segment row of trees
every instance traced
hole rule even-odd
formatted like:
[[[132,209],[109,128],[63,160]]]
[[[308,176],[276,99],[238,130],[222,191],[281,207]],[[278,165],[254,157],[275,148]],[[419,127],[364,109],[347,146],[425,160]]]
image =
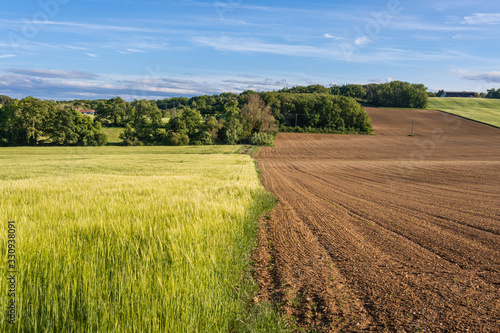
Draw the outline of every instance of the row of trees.
[[[140,100],[129,103],[118,97],[100,102],[96,109],[95,118],[105,126],[124,126],[123,141],[125,145],[155,144],[184,145],[189,143],[198,144],[235,144],[240,143],[271,144],[279,128],[283,131],[296,131],[298,127],[303,131],[315,131],[341,133],[350,132],[367,133],[371,132],[371,120],[359,103],[350,97],[333,96],[328,93],[291,93],[286,91],[262,92],[247,91],[241,94],[226,93],[212,96],[200,96],[182,100],[185,105],[175,104],[175,113],[167,114],[170,118],[167,123],[162,123],[162,116],[171,111],[167,106],[176,103],[169,100],[155,101]],[[157,106],[163,104],[166,109],[162,110]]]
[[[266,102],[272,106],[275,117],[280,120],[273,103],[272,98],[265,98],[271,94],[276,96],[306,94],[333,95],[355,98],[360,101],[380,106],[407,107],[424,107],[427,102],[426,89],[423,85],[411,84],[406,82],[394,81],[390,83],[363,85],[349,84],[338,86],[333,86],[328,88],[321,85],[299,86],[288,88],[284,88],[278,91],[266,92],[258,93]],[[237,100],[240,107],[246,102],[246,96],[257,92],[249,90],[240,94],[230,93],[224,93],[217,95],[207,95],[197,96],[189,98],[185,97],[177,97],[156,101],[157,106],[165,117],[171,117],[182,111],[182,108],[187,107],[198,109],[202,115],[215,115],[222,112],[225,105],[232,101]]]
[[[144,100],[126,101],[119,97],[107,100],[41,101],[31,97],[17,102],[4,95],[1,100],[7,104],[1,109],[3,121],[0,130],[2,144],[102,144],[105,140],[99,126],[125,128],[121,136],[125,145],[158,144],[178,145],[193,144],[227,144],[248,143],[271,144],[278,130],[301,132],[342,133],[349,132],[370,133],[372,129],[370,119],[363,108],[355,99],[379,106],[422,108],[427,104],[427,94],[425,86],[404,82],[394,81],[384,84],[334,86],[329,88],[320,85],[302,86],[267,92],[246,91],[240,94],[231,93],[197,96],[191,98],[179,97],[152,101]],[[75,108],[95,108],[95,119],[80,114]],[[38,119],[30,127],[22,118],[24,114],[31,119]],[[16,134],[12,128],[16,127],[25,129]]]
[[[82,114],[73,108],[63,108],[53,101],[44,101],[32,97],[28,97],[19,101],[11,99],[0,107],[0,145],[37,145],[41,144],[64,145],[104,145],[107,143],[106,136],[102,133],[101,124]]]
[[[488,90],[487,89],[487,93],[485,97],[487,98],[500,99],[500,88],[496,90],[493,88]]]
[[[383,107],[418,108],[426,108],[428,101],[428,97],[427,88],[422,84],[412,84],[407,82],[397,81],[392,81],[392,82],[381,84],[371,84],[364,87],[366,91],[365,100],[369,103],[376,106]]]
[[[407,82],[397,81],[381,84],[373,84],[363,85],[349,84],[341,86],[333,86],[329,89],[319,85],[314,85],[306,87],[302,87],[286,88],[279,91],[292,94],[303,93],[318,93],[322,94],[327,93],[334,95],[356,98],[357,99],[376,106],[412,108],[425,108],[428,100],[427,88],[421,84],[412,84]]]
[[[205,115],[205,120],[199,110],[184,106],[180,115],[171,118],[165,125],[162,120],[162,115],[155,102],[144,100],[131,102],[131,111],[125,129],[121,136],[125,145],[153,145],[157,144],[164,145],[186,145],[190,143],[201,145],[249,143],[259,145],[271,145],[278,130],[276,122],[269,108],[258,95],[250,95],[241,110],[238,106],[238,102],[234,100],[226,104],[221,112],[215,115]]]
[[[482,92],[480,93],[474,93],[475,97],[478,98],[487,98],[500,99],[500,88],[498,89],[493,88],[487,90],[487,93]],[[433,94],[434,93],[429,93],[429,97],[440,97],[444,96],[445,92],[444,90],[439,90],[437,93]]]
[[[329,130],[329,132],[353,132],[368,133],[372,131],[371,120],[362,106],[352,98],[348,97],[314,93],[310,94],[300,93],[296,94],[292,94],[280,92],[266,92],[260,94],[265,102],[270,106],[274,117],[279,121],[280,128],[289,132],[291,127],[311,128]]]

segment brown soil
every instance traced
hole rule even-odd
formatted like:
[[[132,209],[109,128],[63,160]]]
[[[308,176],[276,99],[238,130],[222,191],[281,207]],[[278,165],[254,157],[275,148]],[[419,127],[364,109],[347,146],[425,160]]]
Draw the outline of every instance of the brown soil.
[[[278,303],[296,327],[306,331],[343,332],[367,331],[380,332],[500,332],[500,129],[477,123],[436,111],[412,110],[388,110],[368,108],[376,135],[368,136],[300,134],[279,134],[274,147],[261,148],[257,157],[264,184],[279,200],[274,210],[262,222],[259,247],[254,255],[256,276],[261,286],[260,298],[268,298]],[[414,118],[414,137],[408,136]]]

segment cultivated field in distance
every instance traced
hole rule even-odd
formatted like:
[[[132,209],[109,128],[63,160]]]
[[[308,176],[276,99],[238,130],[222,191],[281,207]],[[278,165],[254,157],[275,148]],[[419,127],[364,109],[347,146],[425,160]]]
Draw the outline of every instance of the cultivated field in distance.
[[[240,147],[233,146],[205,147],[30,147],[0,149],[0,221],[14,220],[16,225],[17,295],[17,323],[11,328],[6,321],[6,308],[0,311],[0,331],[40,332],[210,332],[238,330],[238,325],[246,315],[243,302],[239,298],[245,284],[241,280],[249,266],[249,253],[255,245],[256,218],[272,206],[274,199],[260,185],[254,163],[249,156],[236,153]],[[6,254],[7,222],[2,222],[0,230],[0,252]],[[7,300],[7,279],[2,277],[0,284],[0,299]]]
[[[437,110],[448,112],[463,117],[500,127],[500,99],[472,98],[448,98],[435,97],[429,98],[428,109]]]
[[[261,232],[257,273],[263,289],[261,293],[282,302],[287,313],[301,327],[307,330],[322,329],[326,332],[374,331],[381,332],[499,332],[500,325],[500,129],[439,112],[423,110],[389,110],[368,108],[376,136],[362,136],[301,134],[279,134],[274,147],[262,148],[257,157],[265,186],[280,200],[266,224],[268,232]],[[413,119],[414,124],[413,137],[409,136]]]

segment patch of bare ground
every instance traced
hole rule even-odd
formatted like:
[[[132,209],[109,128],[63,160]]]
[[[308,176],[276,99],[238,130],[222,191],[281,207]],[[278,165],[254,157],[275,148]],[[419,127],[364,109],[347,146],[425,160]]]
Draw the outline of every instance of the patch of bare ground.
[[[308,331],[343,332],[500,332],[500,130],[435,111],[366,109],[372,118],[376,136],[296,134],[279,134],[274,147],[260,148],[257,157],[264,185],[278,198],[277,206],[262,222],[259,246],[254,255],[257,278],[261,285],[260,298],[268,298],[278,303],[298,328]],[[414,122],[414,137],[409,136],[412,118]]]

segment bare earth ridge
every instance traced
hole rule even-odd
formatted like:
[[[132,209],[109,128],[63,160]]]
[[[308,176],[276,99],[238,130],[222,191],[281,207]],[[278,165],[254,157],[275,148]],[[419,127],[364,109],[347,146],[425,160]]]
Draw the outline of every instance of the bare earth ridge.
[[[376,135],[368,136],[304,134],[279,134],[274,147],[263,148],[256,154],[264,185],[279,199],[275,208],[262,222],[259,246],[254,254],[256,278],[260,281],[261,290],[258,299],[267,298],[279,303],[300,329],[330,332],[500,332],[500,129],[477,123],[436,111],[418,110],[389,110],[368,108]],[[412,118],[414,122],[414,137],[410,136]]]

